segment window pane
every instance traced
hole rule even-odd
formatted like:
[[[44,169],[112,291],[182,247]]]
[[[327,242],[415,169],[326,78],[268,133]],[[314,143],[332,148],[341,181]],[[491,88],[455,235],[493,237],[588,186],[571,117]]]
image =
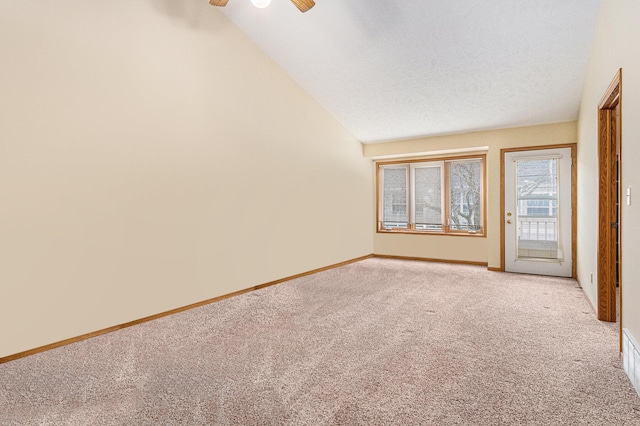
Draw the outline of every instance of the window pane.
[[[414,169],[415,191],[414,207],[415,211],[415,222],[416,229],[423,230],[442,230],[442,181],[441,177],[442,173],[440,165],[437,167],[417,167]]]
[[[451,230],[480,231],[482,227],[481,206],[481,161],[473,160],[475,161],[459,161],[451,162],[449,170],[450,174],[449,178],[450,188],[450,218],[449,225]]]
[[[517,243],[517,254],[519,258],[535,258],[558,259],[558,200],[557,159],[521,160],[516,163],[518,191],[517,196],[517,209],[516,214],[518,238]]]
[[[407,200],[408,192],[408,168],[405,166],[397,167],[385,167],[383,170],[383,203],[382,219],[384,228],[408,228],[408,222]]]

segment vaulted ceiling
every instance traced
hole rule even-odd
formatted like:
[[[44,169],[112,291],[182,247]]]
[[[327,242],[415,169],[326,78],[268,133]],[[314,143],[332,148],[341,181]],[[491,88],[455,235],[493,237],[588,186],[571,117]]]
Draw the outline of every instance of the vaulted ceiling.
[[[317,0],[314,8],[302,15],[288,0],[274,0],[267,9],[257,9],[247,0],[230,0],[223,12],[358,139],[365,143],[575,120],[577,116],[600,0],[451,0],[445,1],[423,0],[395,2],[379,0]]]

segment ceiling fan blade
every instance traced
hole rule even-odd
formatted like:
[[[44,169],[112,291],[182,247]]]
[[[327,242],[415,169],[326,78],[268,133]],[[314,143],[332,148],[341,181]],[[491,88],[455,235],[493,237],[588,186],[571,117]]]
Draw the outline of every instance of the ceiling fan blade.
[[[314,0],[291,0],[292,3],[303,13],[315,6],[315,4]]]
[[[214,6],[223,7],[227,5],[228,1],[229,0],[210,0],[209,3],[209,4]]]

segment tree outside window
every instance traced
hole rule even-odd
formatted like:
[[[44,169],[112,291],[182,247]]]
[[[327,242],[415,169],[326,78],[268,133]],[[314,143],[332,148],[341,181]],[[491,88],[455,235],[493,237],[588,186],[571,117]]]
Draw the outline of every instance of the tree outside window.
[[[459,162],[451,162],[449,168],[450,206],[450,224],[451,229],[459,230],[478,231],[481,227],[481,163],[477,161],[461,161]]]

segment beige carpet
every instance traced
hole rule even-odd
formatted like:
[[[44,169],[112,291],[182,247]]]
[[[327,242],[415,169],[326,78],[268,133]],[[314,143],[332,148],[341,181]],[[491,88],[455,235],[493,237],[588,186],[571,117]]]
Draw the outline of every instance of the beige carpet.
[[[331,270],[15,361],[0,365],[0,425],[448,425],[581,424],[604,425],[640,425],[640,400],[626,378],[618,356],[617,328],[598,321],[574,280],[491,272],[481,267],[392,260],[372,259]]]

